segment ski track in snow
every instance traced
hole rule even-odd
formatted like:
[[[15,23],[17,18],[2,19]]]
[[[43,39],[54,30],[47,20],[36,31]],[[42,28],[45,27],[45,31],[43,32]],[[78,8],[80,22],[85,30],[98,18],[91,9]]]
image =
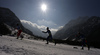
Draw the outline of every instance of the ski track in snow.
[[[49,45],[45,44],[46,42],[47,41],[37,40],[31,40],[27,39],[19,40],[21,39],[16,39],[16,37],[4,36],[0,36],[0,55],[100,55],[100,49],[95,48],[91,48],[88,52],[88,49],[85,47],[84,51],[83,49],[82,51],[80,46],[74,46],[61,44],[57,44],[55,47],[54,43],[49,43]],[[73,47],[78,47],[78,49],[74,49]]]

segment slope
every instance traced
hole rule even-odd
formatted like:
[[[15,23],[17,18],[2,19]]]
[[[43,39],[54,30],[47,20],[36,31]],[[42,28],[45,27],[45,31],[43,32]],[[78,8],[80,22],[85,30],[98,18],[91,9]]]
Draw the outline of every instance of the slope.
[[[55,47],[53,43],[51,43],[48,45],[44,44],[46,43],[40,40],[39,41],[35,40],[24,39],[22,40],[14,38],[16,37],[4,36],[0,36],[0,55],[100,55],[99,51],[100,53],[100,49],[92,48],[91,49],[89,52],[86,47],[85,50],[80,50],[81,47],[79,46],[75,46],[79,48],[77,49],[73,49],[74,46],[61,44],[57,44]]]

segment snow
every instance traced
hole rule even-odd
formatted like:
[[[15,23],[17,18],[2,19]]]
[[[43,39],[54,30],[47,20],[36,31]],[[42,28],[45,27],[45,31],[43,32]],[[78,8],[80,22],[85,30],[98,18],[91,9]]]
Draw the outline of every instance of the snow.
[[[19,40],[21,39],[16,39],[16,37],[6,36],[0,36],[0,55],[100,55],[100,49],[95,48],[91,48],[89,51],[86,47],[84,50],[81,50],[81,47],[79,46],[63,45],[65,44],[57,44],[55,47],[54,43],[50,43],[49,45],[45,44],[46,42],[47,41],[37,40],[31,40],[27,39]],[[77,47],[79,49],[74,49],[73,47]]]

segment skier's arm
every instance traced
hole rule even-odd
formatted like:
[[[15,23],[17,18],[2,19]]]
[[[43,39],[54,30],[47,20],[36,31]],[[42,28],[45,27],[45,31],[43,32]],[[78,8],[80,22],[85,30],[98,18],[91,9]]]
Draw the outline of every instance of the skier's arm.
[[[47,33],[48,32],[42,31],[43,33]]]

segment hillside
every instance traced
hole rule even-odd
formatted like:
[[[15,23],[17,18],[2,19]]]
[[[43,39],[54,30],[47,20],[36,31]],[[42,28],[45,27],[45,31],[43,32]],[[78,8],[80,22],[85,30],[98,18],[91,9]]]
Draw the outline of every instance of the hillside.
[[[84,23],[90,18],[87,16],[86,17],[79,17],[79,18],[70,21],[63,28],[57,31],[56,34],[54,36],[56,39],[65,39],[71,35],[72,35],[72,33],[69,32],[75,32],[73,34],[75,33],[76,34],[77,32],[76,32],[76,28],[74,28],[75,26],[80,25]],[[77,31],[78,31],[78,30]]]
[[[9,34],[11,33],[10,29],[6,26],[6,24],[0,22],[0,35],[4,35]]]

